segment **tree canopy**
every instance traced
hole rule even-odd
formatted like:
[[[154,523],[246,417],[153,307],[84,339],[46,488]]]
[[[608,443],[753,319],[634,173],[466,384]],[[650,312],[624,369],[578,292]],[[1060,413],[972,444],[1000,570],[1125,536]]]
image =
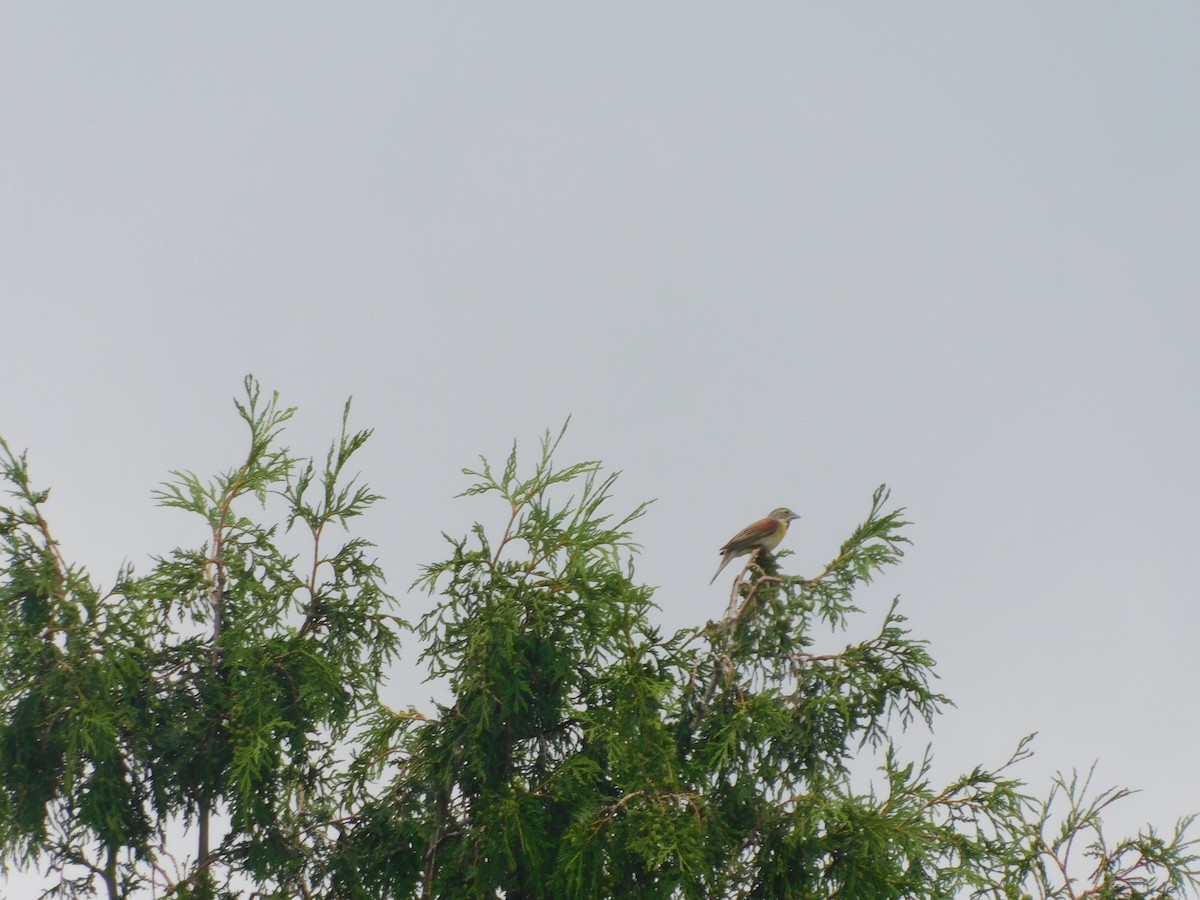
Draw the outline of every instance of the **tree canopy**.
[[[0,441],[0,465],[10,496],[0,515],[0,864],[46,871],[49,896],[216,898],[778,898],[1163,898],[1183,896],[1200,885],[1191,819],[1115,840],[1102,832],[1102,813],[1128,791],[1092,789],[1087,776],[1062,776],[1039,793],[1017,776],[1030,739],[945,785],[931,782],[931,756],[907,759],[897,738],[914,719],[931,724],[947,699],[930,688],[934,664],[928,645],[909,631],[898,599],[882,614],[871,638],[818,654],[815,640],[864,616],[855,594],[902,560],[907,522],[883,486],[873,492],[865,517],[818,573],[789,574],[786,553],[755,558],[732,581],[726,615],[667,635],[657,624],[652,591],[636,579],[634,525],[646,508],[612,511],[614,476],[597,461],[559,463],[559,434],[546,433],[530,463],[513,447],[501,467],[482,459],[464,493],[503,510],[502,532],[477,524],[422,570],[415,586],[429,593],[433,608],[413,625],[403,621],[359,520],[381,499],[349,467],[372,432],[344,426],[322,461],[294,456],[281,441],[292,413],[249,377],[236,409],[248,432],[246,456],[212,479],[175,471],[155,499],[203,520],[206,542],[153,558],[145,575],[127,566],[107,588],[70,560],[44,518],[47,490],[34,486],[27,458]],[[377,692],[403,642],[416,646],[445,696],[393,710]],[[876,776],[863,782],[851,764],[866,751],[879,760]]]

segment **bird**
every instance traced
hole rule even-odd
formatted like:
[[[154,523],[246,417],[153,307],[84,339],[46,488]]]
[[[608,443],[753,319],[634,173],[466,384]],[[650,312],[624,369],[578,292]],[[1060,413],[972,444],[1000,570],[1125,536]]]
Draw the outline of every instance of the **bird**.
[[[722,556],[721,564],[711,580],[710,585],[733,558],[761,551],[773,551],[783,539],[792,520],[799,519],[799,515],[784,506],[772,511],[764,518],[753,523],[740,531],[718,551]]]

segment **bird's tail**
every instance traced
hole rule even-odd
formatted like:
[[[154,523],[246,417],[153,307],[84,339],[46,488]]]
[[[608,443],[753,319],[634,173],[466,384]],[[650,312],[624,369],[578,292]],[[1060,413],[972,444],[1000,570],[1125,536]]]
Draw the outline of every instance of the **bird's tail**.
[[[710,581],[710,585],[715,582],[715,580],[734,557],[732,553],[723,554],[722,561],[718,569]]]

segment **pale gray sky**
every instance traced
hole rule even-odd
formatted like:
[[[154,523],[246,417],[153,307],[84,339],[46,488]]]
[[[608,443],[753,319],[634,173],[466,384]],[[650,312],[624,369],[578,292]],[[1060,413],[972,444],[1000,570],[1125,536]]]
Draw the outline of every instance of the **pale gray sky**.
[[[1109,817],[1119,830],[1200,810],[1196,684],[1200,406],[1200,7],[1193,3],[817,4],[289,4],[7,4],[0,12],[0,329],[7,385],[0,403],[0,435],[31,452],[36,481],[56,488],[50,510],[67,553],[104,578],[120,564],[203,538],[181,514],[153,509],[149,493],[172,467],[211,471],[233,463],[244,439],[230,402],[248,371],[302,410],[289,438],[294,449],[321,454],[351,393],[357,423],[378,429],[361,462],[365,477],[389,499],[363,526],[397,590],[475,518],[500,517],[485,501],[452,500],[479,452],[500,458],[517,437],[531,456],[541,431],[574,416],[561,459],[597,458],[622,471],[618,504],[658,499],[636,531],[665,625],[676,628],[721,614],[727,589],[707,583],[730,533],[782,503],[804,514],[788,538],[793,572],[814,573],[867,510],[872,489],[885,480],[915,523],[909,558],[866,597],[862,633],[877,625],[893,593],[939,663],[940,688],[957,701],[932,734],[940,778],[1003,759],[1024,733],[1040,731],[1036,758],[1021,771],[1040,793],[1054,770],[1099,763],[1097,781],[1144,788]],[[422,704],[429,690],[403,668],[388,691],[395,702]],[[426,601],[402,595],[404,614],[415,619]]]

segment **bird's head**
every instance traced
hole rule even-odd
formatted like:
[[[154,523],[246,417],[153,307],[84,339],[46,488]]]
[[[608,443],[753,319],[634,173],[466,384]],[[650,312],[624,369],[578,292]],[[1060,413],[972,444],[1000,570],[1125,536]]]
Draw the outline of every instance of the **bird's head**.
[[[785,507],[781,507],[772,511],[767,518],[778,520],[787,523],[793,520],[802,518],[797,514]]]

